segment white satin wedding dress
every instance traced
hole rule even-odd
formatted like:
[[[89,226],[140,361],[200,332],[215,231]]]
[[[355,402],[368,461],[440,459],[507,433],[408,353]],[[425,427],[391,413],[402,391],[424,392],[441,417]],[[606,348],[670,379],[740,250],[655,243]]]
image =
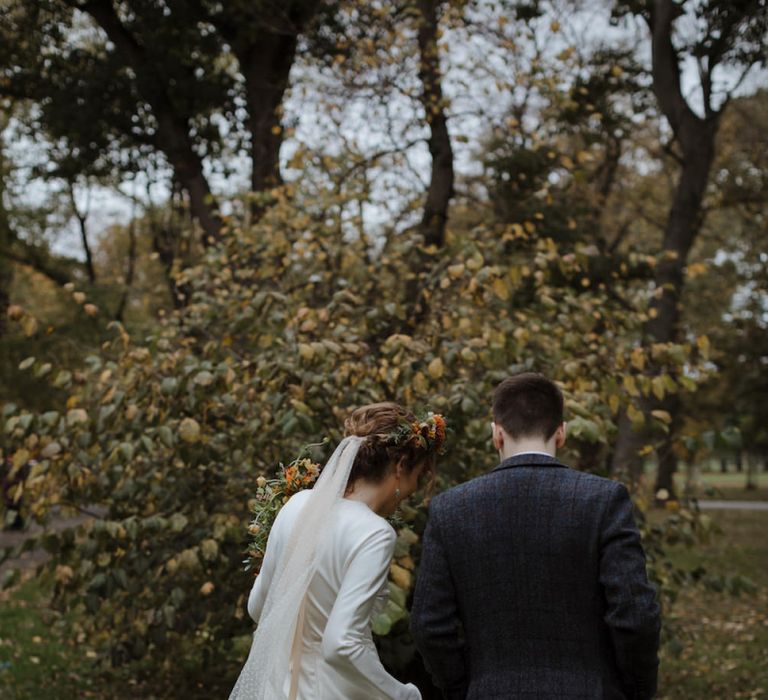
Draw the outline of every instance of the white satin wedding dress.
[[[341,498],[336,500],[329,515],[327,532],[322,533],[322,543],[318,548],[316,569],[307,589],[300,629],[301,652],[298,672],[293,680],[296,685],[296,700],[421,700],[421,695],[414,685],[401,683],[387,672],[379,659],[371,634],[371,620],[387,601],[387,579],[396,537],[394,529],[362,502]],[[310,497],[311,491],[303,491],[294,495],[280,511],[271,531],[262,567],[249,596],[248,613],[258,623],[280,556]],[[288,699],[292,675],[286,658],[284,696]]]

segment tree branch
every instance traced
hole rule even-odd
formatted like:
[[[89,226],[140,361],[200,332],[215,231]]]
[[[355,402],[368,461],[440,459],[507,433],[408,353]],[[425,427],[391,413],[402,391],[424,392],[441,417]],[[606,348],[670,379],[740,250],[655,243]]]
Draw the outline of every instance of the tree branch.
[[[56,284],[62,286],[76,279],[75,269],[82,268],[82,262],[69,258],[57,258],[53,256],[44,248],[30,244],[20,239],[16,238],[8,249],[0,250],[0,256],[17,263],[28,266],[47,277]]]
[[[101,27],[115,46],[135,72],[137,88],[151,106],[158,125],[156,145],[164,152],[174,170],[176,177],[189,194],[191,211],[200,224],[204,232],[203,245],[218,237],[221,227],[221,220],[217,213],[210,188],[204,174],[201,160],[195,151],[190,139],[188,115],[178,114],[162,80],[142,45],[121,21],[110,0],[89,0],[81,5],[74,0],[64,0],[71,6],[88,13]]]
[[[91,284],[95,284],[96,278],[92,254],[87,234],[87,228],[88,206],[85,212],[81,213],[78,207],[75,196],[74,183],[68,179],[66,184],[72,210],[74,215],[78,221],[80,230],[82,244],[86,257],[85,267]]]
[[[662,110],[676,135],[678,135],[685,120],[699,120],[682,95],[679,57],[672,43],[672,24],[680,15],[681,9],[671,0],[654,0],[649,24],[651,28],[653,89]]]

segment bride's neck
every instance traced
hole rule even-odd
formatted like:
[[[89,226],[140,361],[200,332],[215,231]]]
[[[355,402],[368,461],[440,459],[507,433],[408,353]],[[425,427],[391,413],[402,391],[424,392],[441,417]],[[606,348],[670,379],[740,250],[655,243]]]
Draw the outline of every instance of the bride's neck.
[[[371,484],[358,479],[354,485],[351,491],[344,495],[346,499],[361,502],[368,506],[371,510],[382,517],[387,517],[393,513],[397,505],[394,501],[394,485],[390,490],[386,481],[379,484]]]

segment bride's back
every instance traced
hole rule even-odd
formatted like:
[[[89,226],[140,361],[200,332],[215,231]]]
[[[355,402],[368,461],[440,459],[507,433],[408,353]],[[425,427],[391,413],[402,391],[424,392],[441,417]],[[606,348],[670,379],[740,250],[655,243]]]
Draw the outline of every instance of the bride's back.
[[[351,562],[361,549],[371,545],[373,540],[388,538],[395,535],[390,525],[362,502],[341,498],[335,507],[332,521],[322,547],[318,554],[317,570],[311,582],[308,590],[303,639],[306,646],[320,646],[328,619],[336,602]],[[302,491],[293,496],[283,509],[285,513],[280,526],[284,531],[281,538],[282,543],[287,542],[295,524],[301,517],[301,511],[311,495],[311,491]],[[371,582],[356,581],[346,581],[346,588],[368,588]],[[382,600],[386,600],[386,587],[382,592]],[[374,576],[377,572],[371,571],[369,575]]]
[[[362,502],[341,498],[335,505],[322,545],[318,551],[317,568],[307,591],[301,632],[302,648],[297,700],[318,700],[326,690],[334,689],[329,697],[362,698],[369,699],[383,697],[380,687],[367,680],[351,668],[363,648],[378,661],[370,630],[371,617],[386,603],[388,566],[396,536],[391,526]],[[303,508],[311,497],[311,491],[303,491],[293,496],[282,510],[270,536],[276,536],[276,560],[280,558],[294,528],[301,520]]]

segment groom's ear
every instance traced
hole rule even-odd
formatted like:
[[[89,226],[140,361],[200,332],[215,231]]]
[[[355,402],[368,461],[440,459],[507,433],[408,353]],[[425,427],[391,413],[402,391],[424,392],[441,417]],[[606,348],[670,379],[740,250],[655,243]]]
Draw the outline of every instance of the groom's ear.
[[[492,441],[493,447],[497,450],[502,450],[504,445],[503,435],[501,427],[494,422],[491,423],[492,433]]]
[[[555,445],[557,449],[561,449],[564,445],[566,441],[567,431],[567,423],[563,422],[558,427],[556,431],[555,438]]]

